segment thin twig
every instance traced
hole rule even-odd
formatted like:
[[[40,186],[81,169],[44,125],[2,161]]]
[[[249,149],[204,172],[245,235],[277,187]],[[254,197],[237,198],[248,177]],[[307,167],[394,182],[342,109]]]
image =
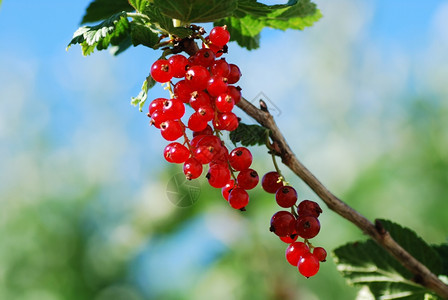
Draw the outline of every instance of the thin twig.
[[[277,144],[280,150],[279,154],[283,163],[287,166],[311,188],[326,204],[329,208],[354,224],[373,239],[414,275],[413,281],[433,291],[443,298],[448,300],[448,285],[445,284],[423,264],[416,259],[395,241],[387,231],[383,228],[379,222],[376,222],[376,226],[365,217],[334,195],[298,160],[296,156],[290,148],[285,138],[276,124],[273,117],[267,109],[259,109],[245,99],[241,99],[237,106],[263,126],[271,130],[271,139]],[[260,101],[263,108],[264,102]]]

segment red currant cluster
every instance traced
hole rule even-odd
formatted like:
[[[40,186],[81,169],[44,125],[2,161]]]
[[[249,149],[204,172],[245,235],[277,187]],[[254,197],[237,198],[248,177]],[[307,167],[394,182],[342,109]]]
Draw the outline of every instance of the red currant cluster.
[[[216,188],[222,188],[222,194],[233,208],[243,210],[249,201],[249,196],[246,190],[252,189],[258,184],[259,178],[257,172],[250,168],[252,161],[252,156],[248,148],[240,147],[233,149],[230,153],[221,139],[221,131],[233,131],[238,127],[239,121],[236,115],[231,111],[241,98],[241,89],[232,85],[239,81],[241,74],[237,65],[227,63],[225,59],[215,59],[223,54],[223,50],[230,38],[230,33],[223,27],[216,27],[211,30],[209,37],[204,38],[203,48],[188,58],[180,54],[173,55],[167,59],[159,59],[151,66],[151,75],[154,80],[165,84],[171,95],[170,99],[158,98],[150,103],[148,116],[151,117],[151,124],[160,129],[163,138],[172,142],[165,147],[164,154],[165,159],[171,163],[183,163],[183,172],[188,180],[197,178],[203,173],[203,165],[209,164],[209,169],[206,177],[210,185]],[[186,111],[186,105],[194,109],[187,122],[182,121]],[[187,128],[193,131],[191,140],[186,133]],[[183,143],[174,142],[181,137],[185,138]],[[173,78],[181,79],[175,83],[172,82]],[[234,174],[239,171],[238,176]]]
[[[296,206],[298,197],[295,189],[291,186],[287,185],[283,177],[277,172],[273,171],[265,174],[262,179],[262,186],[265,191],[269,193],[275,194],[275,198],[278,205],[283,208],[290,208],[291,212],[282,210],[275,213],[271,218],[270,231],[279,236],[282,241],[289,244],[285,253],[287,261],[292,265],[298,267],[299,272],[306,277],[314,276],[318,272],[320,263],[325,261],[327,255],[325,249],[321,247],[313,247],[308,240],[316,236],[320,230],[320,223],[318,218],[322,211],[317,203],[309,200],[303,200]],[[303,242],[297,241],[298,237],[304,238]]]

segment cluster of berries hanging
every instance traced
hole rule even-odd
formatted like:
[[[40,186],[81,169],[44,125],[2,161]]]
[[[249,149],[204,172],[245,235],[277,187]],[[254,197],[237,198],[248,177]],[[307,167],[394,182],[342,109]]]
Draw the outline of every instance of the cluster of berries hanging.
[[[165,84],[171,95],[170,99],[158,98],[150,102],[148,115],[151,119],[150,123],[160,129],[162,137],[166,140],[172,142],[165,147],[164,154],[165,159],[171,163],[182,163],[185,176],[189,180],[197,178],[203,173],[203,165],[210,165],[206,177],[211,187],[222,188],[223,196],[233,208],[244,210],[249,201],[249,196],[246,190],[252,189],[258,184],[259,178],[257,172],[250,168],[252,161],[251,151],[244,147],[234,148],[230,153],[221,138],[221,131],[233,131],[238,127],[239,121],[236,115],[231,111],[241,98],[241,88],[231,85],[238,82],[241,76],[240,69],[234,64],[230,64],[224,59],[215,59],[224,53],[231,36],[225,27],[215,27],[204,40],[203,47],[193,55],[188,58],[180,54],[173,55],[167,59],[160,59],[153,63],[151,70],[151,75],[154,80]],[[187,121],[182,121],[186,112],[186,106],[190,106],[193,110]],[[187,128],[192,132],[191,140],[187,134]],[[183,136],[183,143],[174,142]],[[179,79],[176,83],[172,83],[174,78]]]
[[[311,246],[313,245],[308,241],[320,232],[320,223],[318,218],[322,211],[320,207],[316,202],[308,200],[303,200],[296,206],[298,198],[296,190],[287,184],[284,179],[278,172],[273,171],[265,174],[262,179],[262,186],[265,191],[269,193],[275,194],[275,199],[278,205],[283,208],[290,208],[290,211],[282,210],[275,213],[271,219],[270,231],[279,236],[281,240],[289,245],[286,249],[285,255],[288,262],[292,265],[298,268],[299,272],[306,277],[314,276],[319,271],[320,262],[325,262],[327,254],[324,248]],[[304,238],[303,242],[297,241],[298,237]]]
[[[238,82],[242,74],[236,65],[227,63],[225,59],[218,59],[226,50],[231,36],[225,27],[216,27],[211,30],[209,37],[203,38],[202,48],[188,58],[180,54],[175,54],[167,59],[159,59],[151,66],[151,76],[156,81],[165,84],[171,95],[170,99],[158,98],[150,102],[148,115],[151,119],[150,124],[161,130],[162,138],[171,142],[164,148],[164,157],[168,162],[183,164],[183,172],[188,180],[197,179],[203,172],[203,166],[208,164],[209,168],[206,177],[212,187],[221,188],[222,195],[234,209],[244,210],[249,202],[248,190],[253,189],[259,182],[258,172],[250,168],[252,161],[252,154],[246,147],[238,147],[229,152],[221,137],[221,131],[234,131],[239,126],[239,119],[232,111],[234,107],[241,99],[241,88],[233,85]],[[325,261],[326,251],[320,247],[313,247],[308,240],[317,235],[320,229],[320,224],[317,218],[322,211],[317,203],[307,200],[303,201],[296,207],[297,193],[294,188],[286,184],[282,176],[276,172],[269,172],[262,177],[262,188],[269,193],[274,193],[278,205],[284,208],[290,208],[291,212],[279,211],[272,217],[270,230],[280,237],[282,241],[289,244],[286,250],[286,258],[289,263],[297,267],[302,275],[310,277],[318,273],[320,261]],[[186,106],[190,106],[194,110],[185,122]],[[187,128],[192,132],[191,140],[187,134]],[[296,241],[299,236],[304,239],[303,243]],[[182,137],[184,142],[175,142]],[[173,83],[174,78],[179,80]]]

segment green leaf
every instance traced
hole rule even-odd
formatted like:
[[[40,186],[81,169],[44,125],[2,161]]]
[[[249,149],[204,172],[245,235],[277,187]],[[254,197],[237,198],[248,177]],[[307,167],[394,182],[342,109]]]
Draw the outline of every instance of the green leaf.
[[[448,276],[448,244],[444,244],[440,245],[437,245],[433,246],[433,248],[439,255],[442,261],[442,269],[440,273],[440,275],[443,275]]]
[[[156,83],[156,81],[149,75],[145,80],[143,83],[141,90],[137,97],[132,97],[131,100],[131,104],[135,106],[139,105],[139,111],[142,112],[143,107],[147,99],[148,95],[148,90],[152,88]]]
[[[389,253],[372,240],[370,239],[364,242],[357,242],[348,244],[340,247],[334,250],[335,261],[339,270],[350,284],[356,285],[367,286],[376,298],[387,299],[404,299],[409,300],[418,299],[422,299],[430,292],[418,284],[412,281],[413,275],[393,258]],[[386,220],[379,220],[383,226],[402,247],[436,274],[439,274],[441,270],[441,261],[439,255],[427,244],[411,230]]]
[[[194,32],[191,29],[183,27],[174,27],[173,20],[167,16],[163,15],[158,7],[150,3],[144,10],[144,14],[149,17],[151,24],[155,25],[158,29],[162,31],[166,34],[171,34],[176,36],[182,38],[190,36]]]
[[[266,140],[269,133],[269,129],[256,124],[250,125],[245,124],[240,122],[236,130],[230,132],[229,137],[233,144],[241,143],[243,146],[264,145],[266,144]]]
[[[116,56],[122,53],[127,50],[127,49],[133,45],[132,41],[131,36],[127,36],[121,43],[115,46],[112,46],[110,51],[112,55]]]
[[[134,8],[135,8],[135,10],[139,12],[143,12],[143,11],[150,2],[150,0],[129,0],[129,4]]]
[[[134,9],[127,0],[95,0],[90,3],[82,20],[81,24],[100,21],[109,18],[110,16],[123,11],[134,11]]]
[[[299,0],[291,1],[287,4],[283,5],[268,5],[260,3],[255,0],[239,0],[237,9],[234,12],[233,16],[215,22],[216,26],[227,25],[228,29],[231,34],[231,40],[236,42],[241,46],[251,50],[259,47],[260,34],[263,28],[267,27],[284,30],[289,29],[303,30],[305,28],[312,25],[321,18],[321,12],[317,10],[316,5],[309,0]]]
[[[110,18],[95,26],[85,26],[78,29],[74,34],[73,38],[66,48],[68,49],[71,45],[80,44],[82,48],[83,55],[90,55],[95,49],[100,50],[107,49],[110,45],[119,46],[130,34],[130,27],[129,22],[126,16],[126,11],[112,15]]]
[[[263,28],[265,27],[263,23],[249,15],[247,15],[242,18],[228,18],[218,22],[213,23],[216,26],[221,26],[226,25],[231,37],[231,41],[236,41],[241,47],[245,47],[249,50],[259,48],[260,44],[260,34]]]
[[[186,24],[195,23],[211,22],[228,17],[232,15],[237,6],[237,0],[228,0],[224,1],[220,0],[154,0],[154,5],[159,8],[162,14],[172,19],[177,19]]]
[[[152,31],[148,26],[144,25],[134,22],[131,23],[131,29],[132,43],[134,46],[141,45],[139,44],[152,48],[159,42],[159,38],[158,34]]]

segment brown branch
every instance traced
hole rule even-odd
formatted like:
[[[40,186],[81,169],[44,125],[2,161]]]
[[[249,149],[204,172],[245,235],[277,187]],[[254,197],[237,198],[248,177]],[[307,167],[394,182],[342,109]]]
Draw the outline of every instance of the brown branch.
[[[444,283],[423,264],[416,259],[398,244],[384,228],[377,221],[375,225],[362,215],[333,194],[302,164],[297,158],[290,148],[283,135],[276,124],[273,117],[267,109],[259,109],[244,99],[241,99],[237,106],[263,126],[270,129],[273,142],[277,144],[279,148],[279,154],[283,163],[287,166],[299,177],[326,203],[329,208],[354,224],[373,239],[414,275],[414,281],[428,289],[432,290],[444,299],[448,299],[448,286]],[[266,107],[265,103],[260,100],[261,108]]]

